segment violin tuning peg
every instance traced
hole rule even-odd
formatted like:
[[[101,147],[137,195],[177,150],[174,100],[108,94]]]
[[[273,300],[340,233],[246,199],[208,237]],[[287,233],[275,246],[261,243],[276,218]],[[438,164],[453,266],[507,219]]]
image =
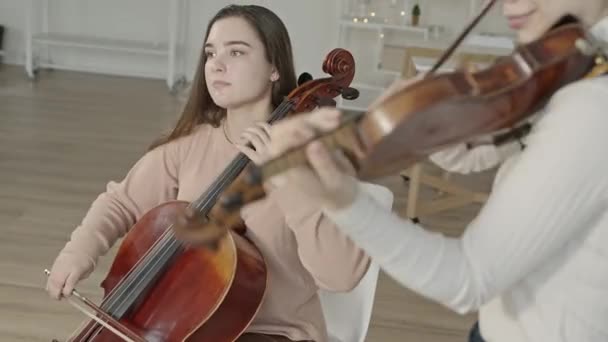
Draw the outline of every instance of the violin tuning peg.
[[[585,55],[590,56],[596,53],[597,52],[597,48],[593,45],[593,43],[588,40],[582,39],[580,38],[575,41],[575,45],[578,50]]]

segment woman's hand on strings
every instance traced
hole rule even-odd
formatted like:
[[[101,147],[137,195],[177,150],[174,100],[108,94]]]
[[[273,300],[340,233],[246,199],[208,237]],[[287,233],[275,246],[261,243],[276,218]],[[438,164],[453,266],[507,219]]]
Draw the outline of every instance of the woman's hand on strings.
[[[255,126],[245,131],[242,136],[242,144],[237,147],[255,163],[259,165],[278,157],[289,150],[306,144],[305,152],[309,163],[309,167],[297,167],[272,177],[264,184],[269,190],[288,184],[297,187],[299,191],[315,197],[328,208],[335,209],[347,206],[353,202],[357,193],[357,181],[354,177],[354,167],[340,151],[331,151],[321,143],[316,141],[305,143],[321,133],[336,129],[340,122],[340,111],[332,108],[322,108],[307,114],[302,113],[292,118],[285,119],[271,127],[266,124]],[[370,106],[370,110],[379,105],[389,97],[423,78],[425,74],[420,74],[414,78],[397,80]],[[246,146],[246,142],[251,142],[255,149]]]
[[[271,139],[270,132],[271,126],[265,122],[256,122],[253,126],[248,128],[241,134],[239,142],[235,145],[239,151],[246,155],[251,160],[256,164],[268,159],[269,154],[268,149]],[[252,146],[247,146],[250,142]]]

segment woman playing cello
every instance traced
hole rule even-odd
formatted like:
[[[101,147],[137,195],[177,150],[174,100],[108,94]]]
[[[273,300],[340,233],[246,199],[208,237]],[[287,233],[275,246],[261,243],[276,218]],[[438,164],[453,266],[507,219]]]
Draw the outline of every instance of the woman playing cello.
[[[189,99],[181,117],[170,135],[160,140],[135,164],[122,181],[109,183],[106,191],[98,197],[55,261],[46,287],[53,298],[69,296],[77,283],[92,272],[98,259],[146,212],[161,203],[176,199],[190,201],[211,184],[228,163],[241,151],[255,161],[264,156],[269,139],[267,117],[296,85],[290,39],[283,23],[272,11],[259,6],[234,6],[221,9],[209,23],[200,60]],[[247,235],[261,251],[268,268],[268,286],[261,308],[240,341],[327,341],[327,334],[317,290],[321,288],[343,292],[354,287],[366,272],[369,258],[344,235],[322,214],[320,206],[288,188],[280,188],[266,201],[255,204],[243,213],[243,219],[248,229]]]

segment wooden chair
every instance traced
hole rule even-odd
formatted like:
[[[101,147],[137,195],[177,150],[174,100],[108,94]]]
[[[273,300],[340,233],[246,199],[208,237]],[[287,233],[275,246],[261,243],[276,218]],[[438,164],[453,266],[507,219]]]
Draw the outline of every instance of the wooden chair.
[[[409,183],[408,196],[406,211],[406,216],[415,222],[419,222],[420,217],[431,215],[443,211],[463,207],[473,203],[484,203],[488,197],[488,193],[477,192],[458,184],[450,179],[450,173],[445,171],[441,177],[433,175],[424,172],[424,163],[418,163],[410,168],[401,172],[401,177]],[[424,202],[419,199],[421,185],[430,187],[434,189],[439,197],[435,199]]]
[[[434,214],[443,211],[463,207],[473,203],[484,203],[488,197],[487,193],[473,191],[457,183],[450,179],[452,174],[446,170],[439,176],[433,175],[425,171],[424,162],[420,162],[401,172],[401,177],[409,183],[406,216],[415,222],[419,222],[420,217]],[[427,58],[435,60],[441,55],[442,50],[430,48],[411,47],[405,49],[405,56],[402,71],[402,78],[412,78],[420,71],[415,62],[415,58]],[[468,53],[459,53],[448,62],[454,67],[460,67],[464,65],[486,64],[492,62],[497,56]],[[420,200],[421,186],[428,186],[435,190],[438,196],[432,200],[424,202]]]

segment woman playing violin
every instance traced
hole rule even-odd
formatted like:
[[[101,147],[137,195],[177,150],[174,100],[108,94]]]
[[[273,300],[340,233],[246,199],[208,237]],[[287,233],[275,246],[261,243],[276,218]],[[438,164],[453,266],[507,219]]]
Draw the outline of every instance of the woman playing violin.
[[[509,157],[500,167],[490,198],[460,238],[451,238],[429,231],[384,209],[358,188],[358,184],[348,171],[351,166],[342,158],[336,158],[318,141],[305,147],[311,170],[300,169],[270,178],[270,184],[298,184],[325,203],[326,213],[388,273],[403,285],[462,314],[479,311],[479,321],[470,334],[470,341],[509,342],[520,341],[593,342],[608,341],[608,208],[608,155],[603,150],[608,144],[608,76],[599,76],[574,82],[558,90],[542,110],[526,140],[526,148]],[[522,44],[538,39],[566,14],[576,17],[600,43],[608,44],[608,0],[503,0],[503,13]],[[333,130],[338,124],[340,112],[324,109],[279,123],[272,131],[271,155],[276,156],[289,148],[303,143],[319,131]]]
[[[57,299],[70,295],[78,281],[88,276],[94,269],[97,261],[146,212],[159,204],[176,199],[191,201],[214,181],[218,175],[240,151],[256,161],[265,156],[269,142],[269,126],[265,122],[268,116],[296,85],[290,39],[283,23],[274,13],[262,6],[234,6],[221,9],[208,25],[202,53],[189,99],[176,126],[168,136],[159,140],[132,168],[121,182],[109,182],[106,190],[96,200],[55,261],[47,285],[50,296]],[[266,261],[269,275],[266,294],[259,312],[240,341],[327,341],[327,334],[317,290],[321,288],[337,291],[345,291],[354,288],[367,270],[369,258],[359,249],[322,214],[320,205],[301,196],[296,188],[283,187],[266,200],[253,205],[243,212],[243,219],[248,229],[247,235],[260,250]]]

